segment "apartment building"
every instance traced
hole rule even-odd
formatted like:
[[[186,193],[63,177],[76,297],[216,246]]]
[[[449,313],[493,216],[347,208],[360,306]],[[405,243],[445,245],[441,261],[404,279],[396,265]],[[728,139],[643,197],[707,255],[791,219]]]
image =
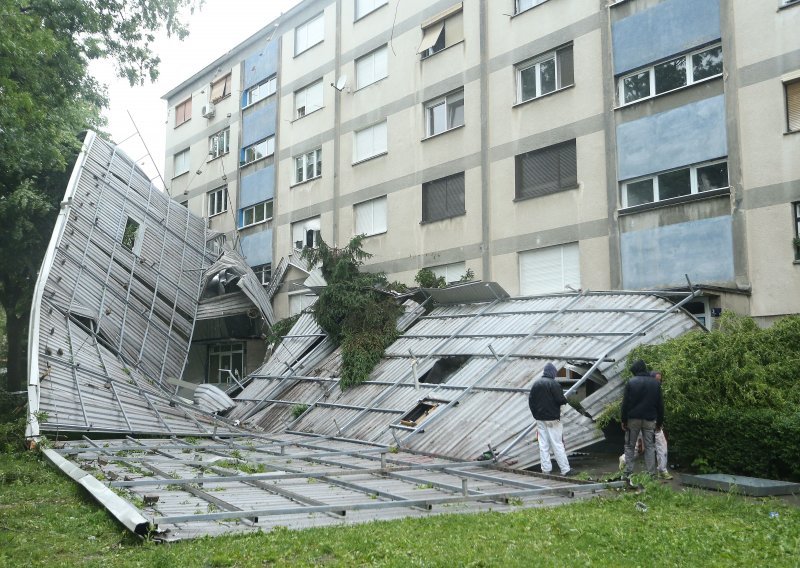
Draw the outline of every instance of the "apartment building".
[[[513,296],[556,293],[571,289],[685,290],[690,282],[704,291],[691,310],[708,326],[723,308],[750,315],[765,324],[783,315],[800,312],[800,33],[800,0],[466,0],[306,0],[165,95],[170,114],[167,136],[167,175],[170,196],[207,218],[210,229],[224,233],[267,284],[280,259],[293,259],[273,303],[278,318],[299,312],[309,301],[298,252],[319,240],[342,246],[355,234],[367,234],[363,247],[373,255],[366,267],[409,285],[420,268],[430,268],[451,282],[470,270],[478,280],[496,281]]]

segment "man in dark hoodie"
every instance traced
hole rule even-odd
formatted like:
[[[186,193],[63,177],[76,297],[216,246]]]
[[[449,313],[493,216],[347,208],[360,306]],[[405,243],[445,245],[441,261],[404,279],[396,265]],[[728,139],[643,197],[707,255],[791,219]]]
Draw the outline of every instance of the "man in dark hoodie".
[[[544,368],[543,375],[533,383],[529,397],[529,406],[536,423],[538,431],[538,440],[541,462],[541,472],[546,473],[552,472],[552,464],[550,455],[551,446],[562,475],[567,476],[575,475],[570,468],[562,438],[563,429],[560,421],[561,405],[568,404],[561,387],[556,381],[556,369],[553,364],[547,363]]]
[[[661,386],[657,379],[649,375],[645,362],[638,360],[632,364],[630,369],[633,376],[625,385],[621,410],[621,422],[622,428],[625,432],[625,476],[629,477],[633,473],[635,445],[640,432],[643,440],[646,471],[654,477],[656,473],[655,431],[661,430],[664,419],[664,407]]]

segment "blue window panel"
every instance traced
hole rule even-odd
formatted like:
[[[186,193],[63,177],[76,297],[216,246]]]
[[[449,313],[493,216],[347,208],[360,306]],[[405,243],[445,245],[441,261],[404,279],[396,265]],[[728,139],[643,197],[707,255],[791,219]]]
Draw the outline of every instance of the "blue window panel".
[[[276,114],[276,104],[274,100],[257,109],[250,109],[244,113],[242,125],[242,147],[245,147],[275,134]]]
[[[278,41],[269,41],[261,51],[246,59],[244,63],[244,91],[277,72],[278,66]]]
[[[274,165],[270,165],[255,172],[241,178],[239,197],[239,208],[242,209],[263,201],[274,198],[275,174]]]
[[[725,118],[725,100],[723,94],[651,116],[621,124],[617,127],[618,172],[620,181],[657,172],[727,156],[727,132]]]
[[[686,286],[686,273],[694,284],[731,283],[735,278],[733,254],[732,221],[731,216],[722,216],[625,233],[621,237],[621,256],[624,289],[655,289],[673,286]]]
[[[615,74],[619,75],[631,70],[686,51],[709,42],[721,38],[719,0],[668,0],[653,7],[618,21],[612,25],[613,49]]]
[[[240,241],[243,256],[250,266],[256,266],[272,262],[272,229],[267,229],[255,233],[242,236]]]

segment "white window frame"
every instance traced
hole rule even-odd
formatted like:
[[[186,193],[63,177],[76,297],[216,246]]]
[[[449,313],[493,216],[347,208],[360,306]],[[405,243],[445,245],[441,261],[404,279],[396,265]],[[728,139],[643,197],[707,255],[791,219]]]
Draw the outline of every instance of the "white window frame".
[[[355,131],[353,135],[353,165],[388,153],[388,132],[387,119],[358,131]]]
[[[270,136],[270,137],[250,145],[242,148],[242,160],[241,165],[244,166],[273,155],[274,151],[275,141],[274,136]]]
[[[227,185],[208,192],[207,195],[208,219],[209,218],[219,215],[228,211],[228,200]]]
[[[294,118],[299,119],[323,108],[324,101],[323,94],[323,87],[322,78],[294,92]]]
[[[354,13],[354,21],[360,20],[362,18],[378,9],[380,7],[388,4],[388,0],[355,0]]]
[[[371,236],[388,232],[388,199],[385,195],[380,197],[359,203],[353,205],[354,231],[355,235],[363,234],[367,236]]]
[[[356,80],[356,89],[358,90],[382,80],[388,76],[388,46],[384,45],[355,60]]]
[[[302,292],[291,293],[288,295],[289,305],[289,317],[290,317],[300,314],[304,310],[315,302],[317,297],[313,294],[307,291],[300,291]]]
[[[515,14],[519,14],[528,10],[547,1],[548,0],[515,0],[515,7],[516,9]]]
[[[189,172],[190,168],[190,148],[187,148],[177,153],[173,157],[173,178],[177,177]]]
[[[320,13],[295,28],[294,41],[294,55],[297,56],[324,41],[324,11]]]
[[[429,267],[436,277],[443,277],[446,284],[450,284],[455,282],[459,282],[466,274],[467,270],[465,261]]]
[[[230,149],[230,128],[225,129],[216,133],[209,137],[209,161],[229,153]]]
[[[263,286],[267,286],[270,282],[272,277],[272,263],[266,263],[266,264],[255,266],[251,268]]]
[[[218,369],[223,369],[222,361],[222,357],[230,357],[230,362],[229,367],[233,367],[233,357],[235,353],[241,356],[242,368],[240,374],[240,378],[246,375],[246,348],[244,342],[238,342],[234,343],[227,343],[213,344],[209,346],[208,355],[209,375],[212,367],[211,363],[212,357],[216,356],[220,358]],[[227,384],[231,382],[231,378],[227,371],[223,373],[221,370],[218,370],[218,376],[214,377],[219,382],[214,384]],[[207,375],[206,382],[211,383],[211,377]],[[228,369],[232,372],[235,369]]]
[[[563,244],[518,252],[520,296],[530,296],[563,293],[581,289],[580,251],[578,242]],[[538,277],[540,288],[536,287],[537,282],[531,282],[526,277],[526,271],[528,274],[535,273]],[[541,281],[549,278],[553,282],[553,286],[543,288]]]
[[[692,61],[692,57],[699,54],[716,49],[720,49],[720,55],[722,58],[721,43],[716,43],[658,63],[623,75],[618,80],[618,89],[619,105],[623,106],[660,96],[697,84],[714,79],[721,76],[724,72],[724,60],[722,61],[723,67],[721,72],[710,76],[695,80]],[[665,64],[674,62],[680,60],[684,60],[686,76],[686,83],[678,87],[658,93],[656,93],[656,81],[655,68]],[[649,94],[629,101],[625,99],[626,93],[625,84],[625,80],[643,74],[648,74]]]
[[[730,187],[730,185],[718,188],[712,188],[705,190],[701,190],[701,185],[698,180],[698,170],[711,166],[719,164],[727,164],[728,160],[725,158],[701,163],[694,165],[681,167],[651,175],[639,177],[625,181],[622,185],[622,208],[629,208],[628,185],[644,181],[652,180],[653,194],[653,201],[632,205],[630,207],[681,199],[709,191],[721,190]],[[661,199],[659,193],[659,176],[689,169],[690,189],[690,193],[672,198]]]
[[[123,247],[138,257],[141,253],[141,249],[143,244],[145,229],[145,225],[141,220],[128,216],[127,219],[126,224],[123,230],[123,235],[121,241]],[[134,239],[130,248],[127,247],[125,241],[125,237],[128,230],[128,226],[132,224],[136,226],[134,233]]]
[[[557,92],[561,90],[574,85],[574,49],[572,43],[558,48],[521,63],[516,66],[516,88],[517,94],[516,98],[517,104],[536,99],[542,96]],[[542,92],[541,69],[542,64],[552,60],[555,70],[555,87],[552,91]],[[573,75],[572,81],[565,84],[562,74],[563,72],[558,55],[567,50],[572,51]],[[523,98],[523,73],[533,68],[536,81],[536,94],[528,98]]]
[[[292,241],[291,246],[293,251],[297,251],[307,247],[308,236],[308,232],[312,231],[312,248],[316,248],[319,244],[321,221],[320,216],[310,218],[295,222],[291,224],[291,233]],[[300,248],[296,245],[300,243]]]
[[[321,177],[322,173],[322,148],[320,147],[305,153],[298,156],[294,157],[294,176],[295,184],[299,184],[314,179]],[[298,172],[302,172],[302,176],[298,176]],[[309,172],[309,166],[311,169]]]
[[[242,229],[248,227],[271,221],[273,217],[273,200],[269,199],[259,203],[246,207],[242,209],[241,226]],[[248,213],[251,217],[248,223]]]
[[[464,89],[462,88],[427,102],[424,104],[425,126],[426,137],[432,137],[465,125],[465,104]],[[444,109],[445,128],[440,130],[435,131],[435,116],[437,109],[443,105]],[[456,125],[452,120],[454,116],[452,109],[461,106],[461,115],[462,121]],[[460,106],[454,104],[460,102]]]
[[[276,93],[277,79],[277,75],[272,75],[272,76],[250,88],[246,92],[246,99],[244,109]]]

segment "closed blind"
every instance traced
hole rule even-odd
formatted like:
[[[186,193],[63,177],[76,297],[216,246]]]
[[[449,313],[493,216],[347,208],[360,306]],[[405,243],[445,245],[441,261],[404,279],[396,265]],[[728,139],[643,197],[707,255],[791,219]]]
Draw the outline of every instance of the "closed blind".
[[[788,131],[796,131],[800,130],[800,80],[790,83],[786,85],[787,110],[788,122]]]
[[[465,185],[464,172],[458,174],[423,184],[423,221],[428,222],[447,218],[465,213]]]
[[[516,198],[529,198],[542,196],[572,188],[577,185],[577,167],[576,144],[575,139],[570,141],[517,156],[516,162],[517,190]]]
[[[519,256],[520,280],[520,294],[525,295],[532,295],[563,292],[568,291],[567,284],[577,290],[581,287],[580,280],[580,274],[579,251],[577,242],[568,244],[521,252]]]

